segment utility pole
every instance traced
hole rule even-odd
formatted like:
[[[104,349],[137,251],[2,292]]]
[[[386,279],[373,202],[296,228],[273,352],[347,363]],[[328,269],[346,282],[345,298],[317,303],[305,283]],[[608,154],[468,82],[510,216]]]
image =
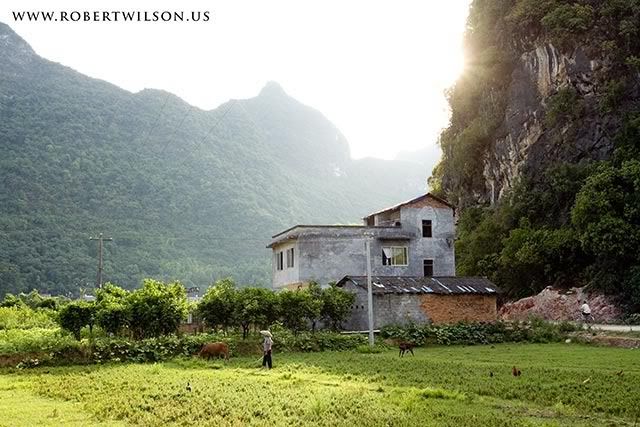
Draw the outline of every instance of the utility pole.
[[[98,267],[96,284],[96,288],[100,289],[102,286],[103,261],[103,241],[112,241],[112,238],[105,238],[101,232],[98,237],[90,237],[90,240],[98,240]]]
[[[367,266],[367,286],[368,308],[368,316],[369,338],[369,343],[370,347],[373,347],[375,343],[374,340],[374,332],[373,309],[372,283],[370,243],[370,237],[366,237],[365,244],[366,258]]]

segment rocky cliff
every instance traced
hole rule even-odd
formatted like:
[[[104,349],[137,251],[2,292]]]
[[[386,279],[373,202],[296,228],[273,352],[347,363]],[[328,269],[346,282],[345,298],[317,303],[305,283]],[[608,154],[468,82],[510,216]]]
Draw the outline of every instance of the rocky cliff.
[[[628,106],[637,102],[640,83],[636,47],[628,40],[629,34],[636,34],[640,26],[636,2],[548,1],[538,3],[526,0],[476,1],[472,4],[466,41],[467,65],[465,72],[451,92],[450,97],[453,114],[451,125],[442,135],[443,160],[433,173],[432,184],[458,205],[463,206],[499,201],[522,177],[538,180],[550,165],[560,162],[574,163],[610,158]]]
[[[535,177],[549,165],[557,161],[578,162],[584,159],[604,159],[609,157],[613,149],[613,139],[620,122],[613,116],[600,114],[597,108],[598,73],[603,69],[602,60],[588,58],[583,49],[579,47],[568,53],[561,52],[552,43],[544,43],[522,54],[515,64],[508,90],[504,119],[493,143],[487,151],[483,161],[483,176],[485,180],[485,195],[483,199],[494,201],[501,198],[523,174]],[[550,101],[564,91],[569,91],[573,96],[572,102],[581,103],[581,126],[574,126],[572,119],[552,125],[545,118],[550,108]]]
[[[467,64],[464,72],[448,94],[453,117],[439,139],[443,155],[430,180],[432,189],[459,207],[460,216],[456,246],[458,274],[487,276],[505,290],[507,297],[518,298],[535,294],[549,286],[564,288],[588,286],[610,294],[623,295],[631,310],[640,308],[640,195],[640,0],[473,0],[470,11],[465,42]]]

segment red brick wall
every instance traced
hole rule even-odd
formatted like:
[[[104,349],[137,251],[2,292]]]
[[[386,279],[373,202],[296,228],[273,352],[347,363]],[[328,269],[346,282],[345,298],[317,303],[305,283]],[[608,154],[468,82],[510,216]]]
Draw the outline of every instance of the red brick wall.
[[[476,295],[463,294],[459,295],[421,295],[421,308],[427,315],[433,323],[455,323],[461,321],[495,321],[497,318],[497,300],[495,295]]]

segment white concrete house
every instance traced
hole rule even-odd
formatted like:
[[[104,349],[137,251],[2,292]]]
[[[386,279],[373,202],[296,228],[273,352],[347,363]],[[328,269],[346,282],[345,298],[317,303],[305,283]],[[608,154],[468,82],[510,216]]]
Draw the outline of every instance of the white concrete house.
[[[372,274],[376,276],[409,276],[413,277],[436,276],[455,276],[454,238],[455,232],[455,208],[445,201],[428,193],[408,201],[370,214],[365,217],[362,225],[297,225],[274,235],[268,247],[273,250],[272,273],[272,285],[274,289],[295,288],[313,281],[325,286],[330,282],[336,282],[346,276],[362,276],[366,274],[365,240],[369,239],[371,243]]]

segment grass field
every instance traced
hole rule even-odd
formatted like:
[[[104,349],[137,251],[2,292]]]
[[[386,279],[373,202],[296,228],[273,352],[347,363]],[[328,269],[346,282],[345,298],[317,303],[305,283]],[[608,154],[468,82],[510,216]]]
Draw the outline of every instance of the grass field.
[[[537,345],[524,344],[468,347],[437,347],[416,349],[416,356],[399,359],[395,351],[373,354],[342,352],[274,354],[274,370],[260,371],[256,358],[233,358],[229,363],[182,360],[156,364],[120,364],[0,371],[0,426],[97,425],[298,425],[353,426],[374,425],[459,426],[564,425],[581,426],[636,425],[640,411],[640,352],[636,350],[557,344]],[[519,378],[510,375],[513,364],[523,372]],[[193,391],[185,390],[188,381]]]

